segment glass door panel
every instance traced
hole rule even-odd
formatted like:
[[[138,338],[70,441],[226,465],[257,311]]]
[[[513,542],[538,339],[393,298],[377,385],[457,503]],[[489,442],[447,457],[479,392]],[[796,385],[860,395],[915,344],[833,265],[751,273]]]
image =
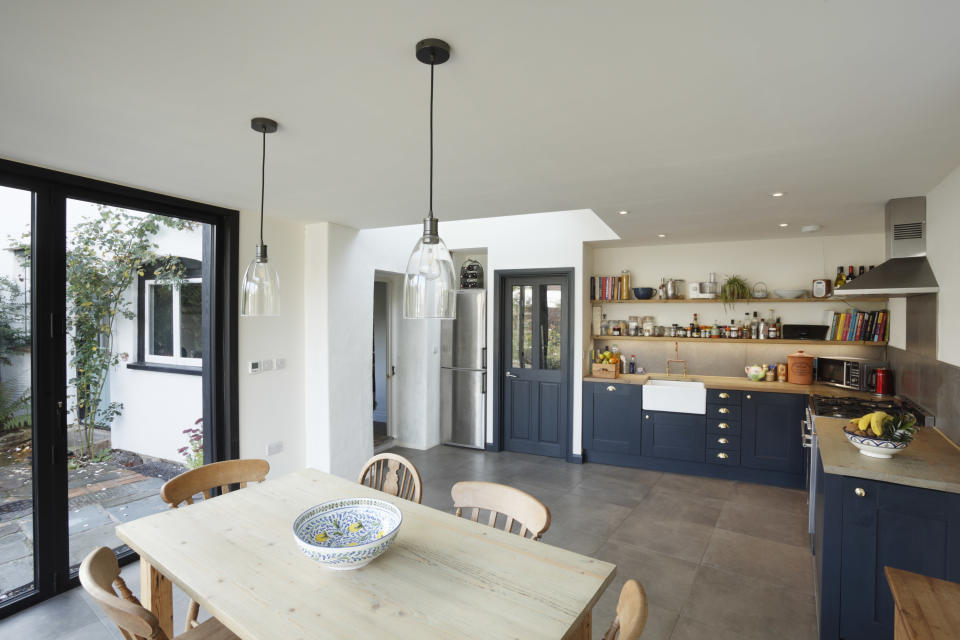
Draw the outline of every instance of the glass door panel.
[[[203,461],[202,417],[203,413],[202,373],[204,361],[204,224],[86,201],[67,199],[66,286],[67,411],[69,564],[73,571],[95,547],[108,546],[123,554],[126,550],[114,533],[117,524],[168,509],[159,494],[164,481]]]
[[[31,306],[29,257],[31,242],[31,222],[35,198],[31,191],[0,186],[0,605],[34,589],[35,572],[34,543],[34,497],[32,383]]]

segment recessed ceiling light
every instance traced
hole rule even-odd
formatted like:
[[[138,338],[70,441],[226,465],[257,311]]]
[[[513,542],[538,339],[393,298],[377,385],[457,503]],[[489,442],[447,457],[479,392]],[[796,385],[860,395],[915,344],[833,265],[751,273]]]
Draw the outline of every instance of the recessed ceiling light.
[[[666,234],[658,234],[658,238],[665,238],[666,236]]]
[[[786,192],[781,192],[777,191],[779,192],[774,192],[770,193],[771,196],[777,198],[782,197],[787,194],[784,193]]]
[[[780,223],[779,226],[783,228],[783,227],[787,227],[790,225],[787,223]]]
[[[626,210],[620,210],[619,213],[619,215],[627,215],[629,212]]]

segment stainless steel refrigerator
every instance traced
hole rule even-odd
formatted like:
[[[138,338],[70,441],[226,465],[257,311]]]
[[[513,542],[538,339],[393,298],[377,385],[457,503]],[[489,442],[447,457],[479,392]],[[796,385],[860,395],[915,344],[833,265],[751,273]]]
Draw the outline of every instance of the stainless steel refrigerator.
[[[486,380],[486,324],[485,291],[465,289],[456,291],[456,319],[442,322],[441,335],[441,387],[440,420],[442,441],[447,444],[475,448],[485,448]]]

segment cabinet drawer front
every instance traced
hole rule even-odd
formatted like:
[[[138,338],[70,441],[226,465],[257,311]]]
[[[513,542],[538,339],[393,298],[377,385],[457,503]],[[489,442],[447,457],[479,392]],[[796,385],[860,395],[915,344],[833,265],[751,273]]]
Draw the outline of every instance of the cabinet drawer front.
[[[735,451],[739,453],[740,447],[740,437],[736,435],[731,435],[727,433],[722,434],[708,433],[706,440],[706,447],[728,451]]]
[[[720,405],[708,404],[706,410],[707,419],[714,418],[728,421],[740,421],[741,409],[739,405]]]
[[[723,405],[735,405],[740,404],[742,391],[738,391],[721,389],[707,389],[707,403]]]
[[[608,383],[590,383],[593,387],[593,392],[598,395],[615,396],[621,396],[625,395],[638,394],[642,393],[642,386],[638,385],[632,385],[628,383],[618,382],[612,380]]]
[[[740,425],[739,421],[734,421],[718,419],[707,419],[707,432],[710,434],[740,436]]]
[[[736,466],[739,465],[739,452],[735,451],[712,449],[706,449],[706,462],[715,464],[730,465]]]

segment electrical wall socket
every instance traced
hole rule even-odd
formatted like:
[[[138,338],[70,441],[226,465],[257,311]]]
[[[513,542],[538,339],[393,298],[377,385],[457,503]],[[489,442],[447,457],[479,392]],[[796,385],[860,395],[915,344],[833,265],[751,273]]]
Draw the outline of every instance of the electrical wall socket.
[[[260,373],[261,369],[261,363],[258,361],[252,361],[248,363],[248,371],[252,374],[256,374]]]
[[[269,456],[277,454],[283,451],[284,444],[282,440],[267,444],[266,455]]]
[[[261,361],[261,370],[265,372],[274,370],[274,359],[269,358]]]
[[[278,370],[284,369],[286,365],[286,362],[284,358],[276,358],[275,361],[275,368]]]

